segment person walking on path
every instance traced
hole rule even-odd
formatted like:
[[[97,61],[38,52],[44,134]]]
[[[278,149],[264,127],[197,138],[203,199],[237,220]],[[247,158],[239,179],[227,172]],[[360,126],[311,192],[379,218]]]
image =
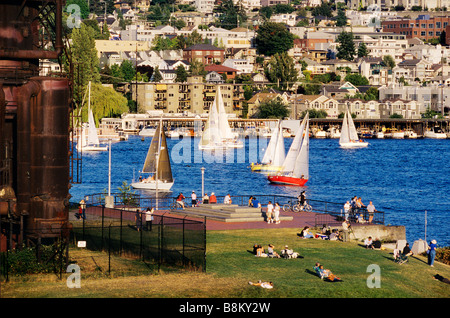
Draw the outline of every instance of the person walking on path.
[[[193,190],[191,195],[191,199],[192,203],[191,202],[192,207],[195,207],[197,204],[197,196],[194,190]]]
[[[267,205],[266,218],[267,223],[273,223],[273,213],[274,207],[270,200]]]
[[[277,203],[275,203],[274,212],[274,218],[275,224],[279,224],[280,222],[279,218],[280,210],[280,205]]]
[[[86,209],[86,204],[84,200],[83,199],[80,201],[81,213],[81,218],[86,219],[85,211]]]
[[[154,208],[150,209],[151,208],[147,208],[146,213],[145,211],[146,217],[145,215],[146,226],[146,230],[148,231],[152,231],[152,224],[153,218]]]
[[[436,240],[432,240],[429,245],[427,253],[428,255],[428,265],[431,265],[429,266],[434,267],[434,262],[436,254],[436,250],[437,244]]]
[[[135,219],[136,227],[137,231],[139,232],[142,228],[142,215],[140,211],[138,210],[140,209],[136,209]]]
[[[368,207],[367,205],[367,210],[369,214],[369,216],[368,223],[372,223],[373,218],[374,216],[374,212],[377,211],[375,207],[372,202],[373,201],[370,201]]]
[[[345,221],[348,221],[348,218],[351,206],[349,202],[350,201],[346,201],[346,203],[344,205],[344,217]]]

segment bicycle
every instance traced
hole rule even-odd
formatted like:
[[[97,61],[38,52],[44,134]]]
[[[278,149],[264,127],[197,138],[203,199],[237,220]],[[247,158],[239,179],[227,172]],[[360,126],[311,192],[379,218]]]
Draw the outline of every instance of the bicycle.
[[[307,203],[306,201],[304,205],[301,205],[299,201],[297,201],[294,205],[289,199],[288,203],[283,205],[283,210],[286,211],[290,211],[297,212],[304,211],[311,212],[312,210],[312,206]]]
[[[172,210],[182,209],[182,206],[178,203],[177,202],[179,201],[175,201],[169,205],[169,209]],[[184,204],[184,201],[183,202]]]

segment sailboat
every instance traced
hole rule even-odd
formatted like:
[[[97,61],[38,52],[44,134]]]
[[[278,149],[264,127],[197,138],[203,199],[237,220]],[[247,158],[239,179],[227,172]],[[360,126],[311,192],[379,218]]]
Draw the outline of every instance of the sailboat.
[[[350,112],[347,106],[346,112],[344,116],[339,143],[340,147],[345,148],[358,148],[367,147],[369,143],[359,140],[357,132]]]
[[[77,150],[82,152],[89,151],[107,151],[109,147],[105,146],[100,146],[100,144],[94,119],[92,109],[91,111],[90,104],[91,82],[89,82],[88,87],[88,124],[87,129],[85,123],[81,127],[77,142]]]
[[[300,186],[305,185],[309,178],[309,113],[307,113],[300,126],[283,163],[283,167],[279,173],[275,175],[269,175],[268,179],[271,183],[278,184]]]
[[[251,164],[251,170],[255,172],[256,171],[271,172],[277,172],[281,171],[283,163],[285,159],[285,152],[284,137],[282,131],[281,125],[281,121],[278,121],[277,127],[274,130],[261,162],[261,164]]]
[[[142,178],[137,182],[131,183],[131,186],[136,189],[142,189],[162,191],[170,191],[170,190],[174,183],[167,144],[166,138],[162,124],[162,120],[161,120],[151,141],[143,167],[141,172],[150,174],[148,178]]]
[[[220,91],[220,85],[218,87],[214,101],[210,106],[209,115],[204,128],[199,145],[199,149],[204,150],[210,150],[232,148],[243,148],[243,143],[237,139],[237,135],[233,133],[229,124],[223,101],[222,95]]]

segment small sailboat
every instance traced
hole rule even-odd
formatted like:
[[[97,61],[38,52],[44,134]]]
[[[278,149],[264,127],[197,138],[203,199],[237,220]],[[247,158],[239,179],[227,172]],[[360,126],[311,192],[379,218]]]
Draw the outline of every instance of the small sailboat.
[[[285,150],[284,137],[281,126],[281,121],[278,121],[277,127],[274,130],[271,137],[268,145],[264,154],[261,164],[251,164],[251,170],[255,172],[276,172],[281,171],[283,163],[285,159]]]
[[[301,124],[299,129],[294,139],[283,163],[283,169],[277,174],[267,176],[270,183],[276,184],[300,186],[304,186],[309,178],[309,113],[307,113]]]
[[[339,143],[340,147],[345,148],[360,148],[368,146],[368,142],[364,142],[363,140],[359,140],[357,132],[352,117],[348,108],[347,108],[346,112],[344,116]]]
[[[174,183],[167,144],[166,137],[163,131],[162,121],[160,121],[150,144],[144,164],[141,172],[150,175],[146,178],[142,178],[137,182],[131,183],[131,186],[136,189],[141,189],[163,191],[170,191],[170,190]]]
[[[211,150],[233,148],[243,148],[243,143],[237,139],[237,134],[233,133],[229,124],[226,111],[225,111],[223,99],[220,90],[220,85],[218,87],[214,101],[210,106],[209,115],[204,128],[199,145],[199,149],[204,150]]]
[[[95,125],[95,121],[93,115],[93,113],[90,107],[91,82],[89,82],[88,87],[89,92],[88,99],[88,127],[84,123],[81,127],[77,142],[77,150],[83,152],[90,151],[88,152],[97,151],[107,151],[109,147],[105,146],[100,146],[99,137],[98,139],[97,129]]]

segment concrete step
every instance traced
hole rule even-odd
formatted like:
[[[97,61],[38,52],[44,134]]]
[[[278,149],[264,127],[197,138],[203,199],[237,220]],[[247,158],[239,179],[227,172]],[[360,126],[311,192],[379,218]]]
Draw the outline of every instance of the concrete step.
[[[176,210],[171,210],[172,214],[186,215],[194,217],[205,217],[210,220],[214,220],[224,222],[263,222],[265,219],[265,213],[259,208],[254,208],[245,206],[214,204],[207,204],[196,207],[188,207],[183,210],[178,209]],[[294,218],[290,216],[280,216],[280,221],[289,221]]]

